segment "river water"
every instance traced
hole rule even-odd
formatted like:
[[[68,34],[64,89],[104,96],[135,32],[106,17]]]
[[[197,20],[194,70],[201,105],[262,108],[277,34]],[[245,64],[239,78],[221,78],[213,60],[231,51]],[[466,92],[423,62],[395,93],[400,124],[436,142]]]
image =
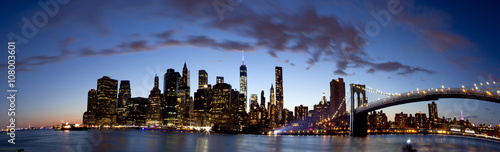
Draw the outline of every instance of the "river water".
[[[171,152],[190,151],[210,152],[231,151],[246,151],[250,152],[259,151],[284,151],[288,152],[319,151],[401,151],[407,140],[410,139],[413,147],[419,151],[472,151],[476,152],[481,151],[500,151],[500,142],[467,137],[443,135],[372,135],[365,137],[333,136],[287,136],[247,135],[187,133],[132,130],[98,130],[76,131],[33,130],[29,131],[17,131],[16,134],[15,146],[6,141],[11,138],[6,135],[0,136],[0,149],[21,149],[32,152],[80,152],[95,151],[102,152],[115,151],[126,152],[163,151]]]

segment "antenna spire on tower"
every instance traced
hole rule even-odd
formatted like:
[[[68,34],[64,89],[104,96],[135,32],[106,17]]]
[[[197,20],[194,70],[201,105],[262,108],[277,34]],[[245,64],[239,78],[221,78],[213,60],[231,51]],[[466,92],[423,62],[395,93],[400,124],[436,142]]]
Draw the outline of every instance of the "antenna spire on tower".
[[[244,50],[242,50],[242,65],[244,65]]]

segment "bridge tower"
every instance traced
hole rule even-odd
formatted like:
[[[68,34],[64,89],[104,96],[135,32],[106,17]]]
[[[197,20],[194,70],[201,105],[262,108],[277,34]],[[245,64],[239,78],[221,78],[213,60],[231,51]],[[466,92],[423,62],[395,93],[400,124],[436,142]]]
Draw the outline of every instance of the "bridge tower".
[[[359,107],[365,104],[367,104],[367,99],[365,89],[366,85],[354,84],[350,84],[351,100],[350,121],[350,133],[349,131],[350,136],[356,136],[363,137],[367,135],[367,120],[368,112],[363,112],[357,113],[355,110],[355,101],[354,96],[356,93],[357,97],[357,107]],[[362,98],[360,98],[360,93],[362,96]]]

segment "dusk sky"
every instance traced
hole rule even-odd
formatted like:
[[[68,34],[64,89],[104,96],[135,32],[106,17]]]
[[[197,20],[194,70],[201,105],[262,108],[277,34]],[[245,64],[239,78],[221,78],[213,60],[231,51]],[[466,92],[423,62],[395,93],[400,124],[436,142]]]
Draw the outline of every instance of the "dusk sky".
[[[372,1],[349,0],[331,1],[316,1],[286,0],[282,1],[212,0],[166,1],[156,0],[140,1],[124,0],[118,1],[48,0],[52,5],[47,9],[36,1],[4,1],[0,7],[2,11],[0,27],[1,41],[5,51],[9,41],[16,39],[16,79],[17,83],[16,122],[19,127],[56,125],[62,121],[81,124],[83,114],[86,110],[88,90],[97,88],[97,79],[106,76],[119,80],[130,80],[133,97],[147,97],[153,85],[155,75],[160,76],[160,88],[163,89],[163,76],[169,67],[181,72],[185,61],[191,74],[191,95],[196,91],[198,82],[198,70],[207,70],[210,84],[215,84],[215,76],[223,76],[233,89],[239,90],[239,67],[242,63],[241,50],[245,50],[245,64],[248,69],[248,94],[259,94],[263,89],[268,102],[271,84],[275,85],[274,66],[283,66],[284,107],[291,110],[302,104],[311,108],[321,100],[324,89],[329,100],[329,81],[343,77],[348,90],[350,83],[359,83],[387,93],[401,93],[421,89],[449,87],[473,86],[474,83],[500,81],[500,47],[497,41],[500,34],[500,15],[496,1],[418,1],[414,0]],[[473,123],[500,125],[500,104],[468,99],[444,99],[437,101],[439,117],[460,119],[460,111]],[[428,114],[427,104],[431,101],[426,101],[382,109],[392,121],[395,113],[401,112],[414,114],[420,111]],[[8,126],[7,112],[9,103],[4,98],[0,110],[0,125]],[[7,91],[7,52],[3,52],[1,66],[6,71],[2,74],[3,88]],[[367,93],[370,102],[387,96]],[[498,90],[499,85],[486,86]],[[2,96],[7,97],[7,92],[2,90]]]

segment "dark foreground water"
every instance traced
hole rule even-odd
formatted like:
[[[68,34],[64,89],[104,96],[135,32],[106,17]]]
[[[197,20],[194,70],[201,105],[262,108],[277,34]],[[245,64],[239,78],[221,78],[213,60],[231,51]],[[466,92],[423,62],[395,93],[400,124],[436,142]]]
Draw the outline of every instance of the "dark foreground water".
[[[22,148],[26,151],[59,152],[78,152],[97,151],[101,152],[116,151],[124,152],[129,151],[139,152],[148,151],[167,151],[171,152],[186,151],[216,152],[223,151],[247,151],[251,152],[258,151],[295,151],[299,152],[310,151],[401,151],[407,139],[411,139],[413,145],[419,152],[426,151],[500,151],[500,142],[481,139],[454,136],[440,135],[374,135],[362,138],[357,138],[346,136],[275,136],[253,135],[202,134],[192,133],[161,132],[134,130],[99,130],[77,131],[32,130],[34,131],[20,131],[16,132],[16,144],[12,145],[6,141],[10,138],[3,131],[0,137],[0,149],[18,149]]]

